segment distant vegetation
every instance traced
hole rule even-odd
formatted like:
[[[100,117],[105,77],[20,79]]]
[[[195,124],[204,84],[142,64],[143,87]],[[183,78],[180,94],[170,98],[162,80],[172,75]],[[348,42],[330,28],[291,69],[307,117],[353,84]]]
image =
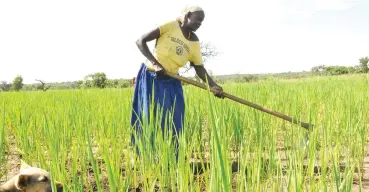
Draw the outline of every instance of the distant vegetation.
[[[83,80],[79,80],[70,82],[61,82],[45,83],[44,81],[36,79],[39,83],[29,84],[23,84],[23,79],[21,75],[16,76],[12,83],[10,83],[3,81],[0,84],[0,91],[35,91],[40,90],[45,91],[49,89],[59,90],[64,89],[69,89],[108,88],[126,88],[131,87],[133,83],[133,79],[108,79],[107,75],[103,72],[96,72],[96,73],[86,75]],[[217,83],[232,83],[230,82],[242,83],[253,82],[271,78],[293,79],[314,76],[327,76],[338,75],[353,74],[368,73],[369,69],[368,65],[369,57],[363,57],[359,59],[359,64],[352,66],[331,66],[321,65],[313,67],[310,71],[263,74],[235,74],[214,76],[210,70],[209,73]],[[209,58],[217,56],[219,52],[216,52],[214,47],[207,43],[202,43],[204,62]],[[191,78],[200,82],[200,79],[196,77]],[[184,66],[189,70],[191,66]]]

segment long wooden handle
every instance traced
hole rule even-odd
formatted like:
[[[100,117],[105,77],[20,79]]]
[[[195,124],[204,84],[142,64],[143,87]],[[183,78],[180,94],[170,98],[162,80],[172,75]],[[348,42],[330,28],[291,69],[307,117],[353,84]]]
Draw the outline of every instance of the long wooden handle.
[[[226,98],[230,99],[237,102],[254,108],[258,110],[262,111],[280,118],[295,124],[297,124],[306,129],[312,129],[314,125],[304,122],[298,120],[286,115],[281,113],[261,106],[248,101],[232,95],[225,92],[223,92],[223,96]],[[168,76],[176,79],[198,87],[207,90],[207,86],[206,85],[193,80],[175,74],[167,73],[165,74]]]

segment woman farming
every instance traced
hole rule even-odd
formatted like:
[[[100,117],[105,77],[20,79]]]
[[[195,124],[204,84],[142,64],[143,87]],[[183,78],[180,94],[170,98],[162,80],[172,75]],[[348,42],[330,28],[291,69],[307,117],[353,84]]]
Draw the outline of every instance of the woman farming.
[[[198,76],[205,82],[207,81],[215,96],[222,98],[222,88],[214,82],[207,72],[203,65],[199,39],[194,32],[201,26],[205,16],[203,9],[196,6],[185,9],[181,16],[176,20],[168,22],[142,35],[136,42],[137,45],[142,54],[147,58],[148,62],[142,63],[136,78],[136,86],[134,91],[133,106],[131,121],[131,125],[136,128],[136,134],[141,134],[142,130],[141,122],[149,122],[150,115],[150,104],[152,99],[155,104],[154,113],[158,105],[162,115],[161,126],[164,133],[164,126],[172,130],[176,147],[176,156],[177,158],[178,142],[177,134],[181,133],[184,122],[185,105],[181,82],[164,74],[169,73],[178,74],[178,70],[188,62],[193,66]],[[156,39],[154,55],[149,50],[147,43],[155,39]],[[166,123],[165,116],[173,118]],[[135,138],[132,134],[132,143],[135,144]]]

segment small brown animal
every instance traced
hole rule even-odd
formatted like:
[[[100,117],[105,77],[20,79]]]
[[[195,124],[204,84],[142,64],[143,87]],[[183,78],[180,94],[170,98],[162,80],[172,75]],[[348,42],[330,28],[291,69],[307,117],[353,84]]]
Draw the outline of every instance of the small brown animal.
[[[42,169],[36,167],[32,167],[24,162],[25,161],[21,161],[21,168],[19,173],[5,183],[0,186],[0,192],[52,192],[51,182],[50,177],[50,173]],[[63,187],[62,183],[56,181],[55,183],[57,190],[57,192],[61,192],[63,191]]]

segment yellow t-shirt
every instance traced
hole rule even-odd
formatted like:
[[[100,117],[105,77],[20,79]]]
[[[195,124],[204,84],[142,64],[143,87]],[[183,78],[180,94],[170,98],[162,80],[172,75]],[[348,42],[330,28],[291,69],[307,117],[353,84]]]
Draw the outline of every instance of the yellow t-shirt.
[[[171,21],[159,26],[160,32],[160,36],[157,40],[154,55],[158,62],[163,65],[163,66],[167,72],[176,74],[180,68],[184,66],[189,60],[191,62],[195,65],[202,65],[202,58],[199,41],[191,41],[187,39],[184,36],[180,28],[178,21]],[[148,68],[153,69],[151,63],[147,62]]]

